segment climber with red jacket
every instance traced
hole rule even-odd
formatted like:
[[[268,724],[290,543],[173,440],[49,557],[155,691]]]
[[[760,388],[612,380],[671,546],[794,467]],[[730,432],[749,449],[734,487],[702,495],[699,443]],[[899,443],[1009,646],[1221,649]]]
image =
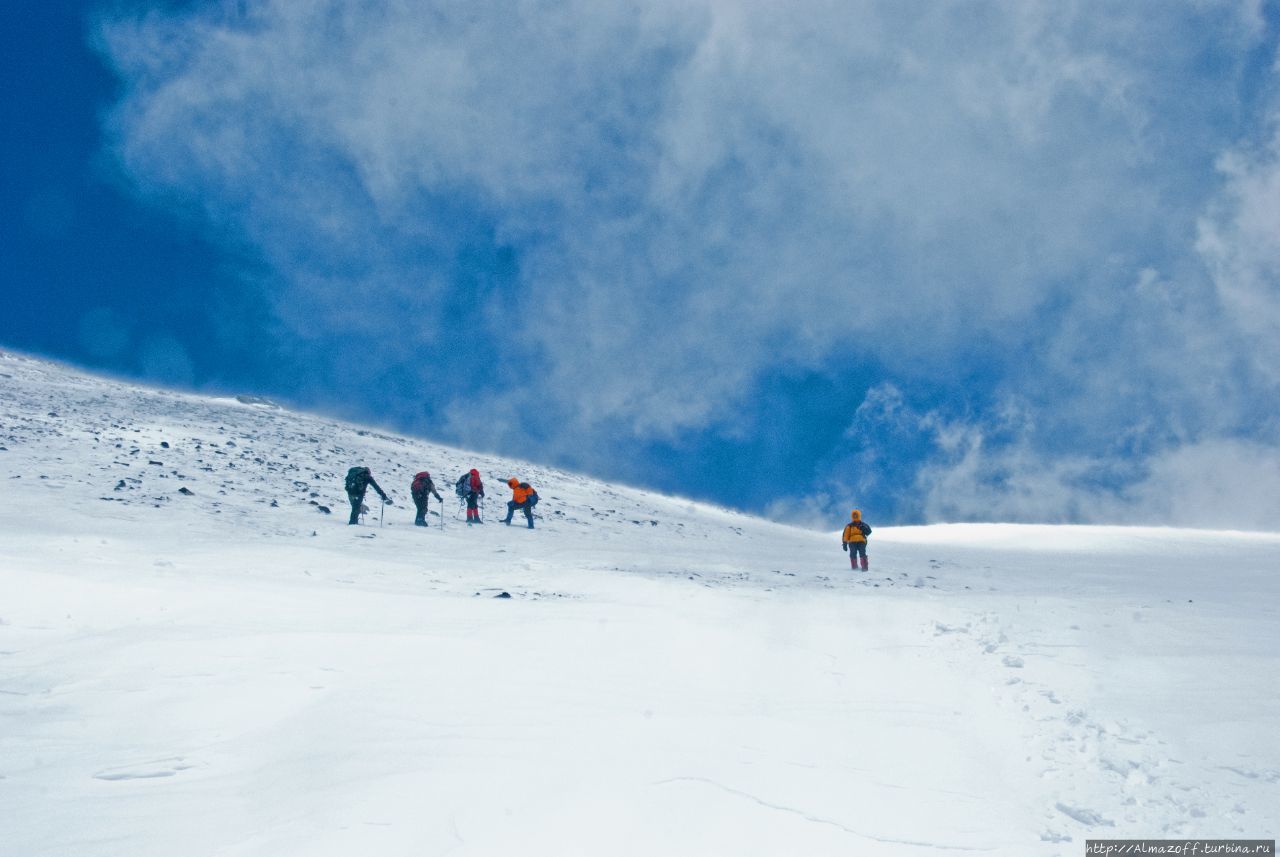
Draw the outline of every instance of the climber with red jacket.
[[[484,497],[484,487],[478,470],[473,468],[457,481],[457,493],[466,500],[466,519],[468,525],[482,523],[478,506],[479,500]]]

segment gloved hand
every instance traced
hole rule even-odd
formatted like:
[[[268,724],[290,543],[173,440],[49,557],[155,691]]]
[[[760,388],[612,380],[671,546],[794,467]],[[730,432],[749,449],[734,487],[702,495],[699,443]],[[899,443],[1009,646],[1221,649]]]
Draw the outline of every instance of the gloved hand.
[[[848,551],[848,547],[847,543],[842,543],[842,550],[846,552]]]
[[[388,505],[394,505],[392,499],[388,496],[384,495],[383,498],[384,503]]]

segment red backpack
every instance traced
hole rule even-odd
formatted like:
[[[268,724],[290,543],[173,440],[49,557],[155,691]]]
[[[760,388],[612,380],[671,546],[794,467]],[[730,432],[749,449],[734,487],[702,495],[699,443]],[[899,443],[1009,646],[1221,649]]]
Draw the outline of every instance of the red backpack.
[[[411,486],[411,492],[416,495],[421,495],[426,493],[428,489],[427,487],[430,482],[430,476],[429,472],[424,471],[416,474]]]

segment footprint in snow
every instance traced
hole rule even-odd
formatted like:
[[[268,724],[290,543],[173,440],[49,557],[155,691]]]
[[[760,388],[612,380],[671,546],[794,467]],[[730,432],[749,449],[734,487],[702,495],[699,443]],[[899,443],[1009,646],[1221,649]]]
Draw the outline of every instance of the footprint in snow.
[[[1114,827],[1114,821],[1105,818],[1098,813],[1090,809],[1072,807],[1062,803],[1055,803],[1055,809],[1059,812],[1086,826],[1103,826]]]
[[[113,768],[108,768],[93,774],[93,778],[108,781],[119,781],[141,779],[150,779],[171,777],[181,772],[195,768],[197,765],[189,762],[182,757],[174,757],[140,764]]]

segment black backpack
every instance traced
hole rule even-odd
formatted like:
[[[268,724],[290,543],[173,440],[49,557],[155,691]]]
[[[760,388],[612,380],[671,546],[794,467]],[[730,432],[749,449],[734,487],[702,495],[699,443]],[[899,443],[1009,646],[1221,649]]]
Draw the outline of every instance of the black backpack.
[[[534,507],[539,501],[539,497],[535,489],[534,489],[527,483],[520,483],[520,488],[530,490],[531,492],[528,496],[526,502],[530,508]]]
[[[349,469],[345,481],[345,487],[347,492],[351,494],[358,494],[365,490],[371,477],[371,470],[367,467],[357,466]]]
[[[455,493],[460,498],[465,499],[470,492],[470,473],[465,473],[455,482]]]

